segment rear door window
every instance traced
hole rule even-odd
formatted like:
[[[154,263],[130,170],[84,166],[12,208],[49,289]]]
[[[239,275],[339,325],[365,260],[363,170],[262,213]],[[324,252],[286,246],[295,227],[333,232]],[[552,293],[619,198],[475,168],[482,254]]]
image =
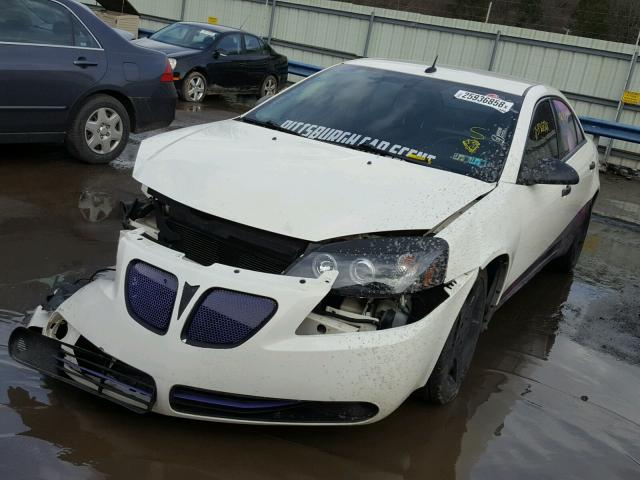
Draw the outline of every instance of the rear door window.
[[[545,100],[538,104],[534,113],[525,148],[523,159],[523,164],[530,168],[534,168],[542,160],[546,158],[559,158],[557,131],[554,114],[549,101]]]
[[[575,150],[579,143],[575,116],[569,107],[562,101],[558,99],[551,100],[552,101],[556,114],[558,129],[559,158],[563,158]]]
[[[261,40],[254,36],[250,35],[244,35],[245,45],[245,49],[246,53],[251,54],[260,54],[264,53],[264,44]]]

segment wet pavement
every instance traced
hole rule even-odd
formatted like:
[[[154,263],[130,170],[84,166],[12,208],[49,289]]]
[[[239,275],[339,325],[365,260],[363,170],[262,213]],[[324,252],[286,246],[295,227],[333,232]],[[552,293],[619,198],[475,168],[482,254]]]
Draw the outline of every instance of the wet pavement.
[[[457,401],[445,407],[429,407],[412,398],[386,420],[370,426],[339,428],[256,427],[185,421],[153,415],[140,416],[43,377],[12,362],[5,347],[11,329],[21,320],[21,313],[39,303],[58,276],[80,276],[114,263],[120,219],[118,201],[135,198],[140,188],[130,177],[138,136],[123,157],[109,166],[89,166],[73,162],[59,146],[11,146],[0,159],[0,449],[0,479],[150,478],[291,479],[357,478],[372,479],[615,479],[640,479],[640,227],[598,216],[591,225],[583,254],[574,276],[542,272],[498,312],[481,339],[470,374]],[[174,127],[234,116],[251,102],[212,99],[198,111],[180,110]]]

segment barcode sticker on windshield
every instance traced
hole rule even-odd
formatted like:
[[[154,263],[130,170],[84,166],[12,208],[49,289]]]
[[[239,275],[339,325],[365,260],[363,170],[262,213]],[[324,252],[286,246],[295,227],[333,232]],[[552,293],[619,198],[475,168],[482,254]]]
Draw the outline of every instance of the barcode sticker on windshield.
[[[455,95],[455,98],[490,107],[495,109],[503,113],[510,111],[514,104],[501,99],[496,95],[483,95],[463,90],[459,90]]]

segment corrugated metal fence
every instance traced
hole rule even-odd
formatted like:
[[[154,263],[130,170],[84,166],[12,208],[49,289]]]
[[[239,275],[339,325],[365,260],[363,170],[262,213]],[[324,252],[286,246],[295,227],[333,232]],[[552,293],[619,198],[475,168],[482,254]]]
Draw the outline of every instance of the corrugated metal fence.
[[[497,72],[549,84],[563,91],[573,102],[579,115],[612,120],[616,119],[621,94],[625,89],[640,91],[640,69],[634,68],[639,62],[633,45],[512,27],[439,17],[324,0],[129,0],[141,14],[157,17],[144,17],[143,26],[158,27],[169,20],[207,21],[208,16],[216,16],[221,24],[243,28],[270,39],[280,52],[295,60],[326,67],[344,60],[362,56],[398,59],[429,64],[439,55],[438,63]],[[637,169],[640,146],[616,140],[613,151],[617,161]],[[619,121],[630,124],[640,125],[640,107],[626,105],[620,112]],[[602,139],[601,146],[609,142]]]

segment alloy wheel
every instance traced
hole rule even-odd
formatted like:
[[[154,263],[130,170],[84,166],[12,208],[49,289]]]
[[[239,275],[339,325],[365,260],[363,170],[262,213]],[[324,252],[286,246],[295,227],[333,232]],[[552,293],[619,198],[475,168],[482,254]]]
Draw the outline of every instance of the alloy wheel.
[[[277,92],[277,83],[276,79],[272,76],[268,76],[263,85],[263,96],[272,96],[276,94]]]
[[[189,100],[196,102],[200,101],[204,97],[205,89],[205,84],[204,79],[200,76],[195,76],[190,79],[188,83],[187,94]]]

